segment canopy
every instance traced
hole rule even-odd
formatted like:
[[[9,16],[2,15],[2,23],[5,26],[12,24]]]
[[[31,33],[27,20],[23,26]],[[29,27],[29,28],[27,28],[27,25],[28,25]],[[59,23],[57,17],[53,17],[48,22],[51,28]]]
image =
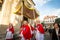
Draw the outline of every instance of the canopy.
[[[19,10],[14,13],[18,15],[24,14],[22,15],[28,18],[33,19],[34,19],[38,17],[39,15],[33,6],[35,6],[33,4],[26,0],[23,2],[21,2],[21,5]],[[33,2],[31,0],[29,1]]]

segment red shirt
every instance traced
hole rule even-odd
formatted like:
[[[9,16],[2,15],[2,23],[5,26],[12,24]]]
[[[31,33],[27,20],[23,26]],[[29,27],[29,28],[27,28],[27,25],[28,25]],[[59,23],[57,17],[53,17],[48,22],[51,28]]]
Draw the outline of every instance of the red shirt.
[[[12,25],[12,28],[9,28],[9,31],[13,32],[11,33],[14,34],[14,29]]]
[[[27,25],[23,25],[21,28],[23,29],[21,31],[25,39],[30,39],[32,35],[30,29],[31,28]]]
[[[37,26],[36,26],[40,33],[44,34],[44,29],[42,24],[37,24]]]

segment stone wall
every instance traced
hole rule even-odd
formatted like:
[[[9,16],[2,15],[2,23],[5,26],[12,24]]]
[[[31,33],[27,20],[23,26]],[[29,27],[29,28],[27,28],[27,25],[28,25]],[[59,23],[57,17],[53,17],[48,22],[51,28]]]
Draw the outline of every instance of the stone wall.
[[[0,25],[0,40],[4,40],[6,35],[6,30],[8,26],[9,25]]]

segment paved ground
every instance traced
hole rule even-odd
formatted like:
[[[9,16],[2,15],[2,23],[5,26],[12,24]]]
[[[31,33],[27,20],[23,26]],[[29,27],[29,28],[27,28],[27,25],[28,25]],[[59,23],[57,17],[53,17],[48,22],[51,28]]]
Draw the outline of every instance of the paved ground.
[[[51,40],[51,37],[48,31],[47,33],[46,31],[44,40]]]
[[[51,40],[50,34],[49,33],[45,33],[45,39],[43,40]],[[5,40],[5,36],[1,35],[0,36],[0,40]],[[13,39],[16,40],[20,40],[17,38]],[[34,40],[33,38],[32,40]]]

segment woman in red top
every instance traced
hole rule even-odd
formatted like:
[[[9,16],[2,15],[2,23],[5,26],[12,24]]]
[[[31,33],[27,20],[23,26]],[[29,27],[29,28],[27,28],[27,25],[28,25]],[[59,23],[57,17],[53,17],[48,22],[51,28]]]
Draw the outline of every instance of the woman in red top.
[[[44,32],[43,25],[39,23],[41,22],[38,20],[36,22],[36,40],[44,40]]]
[[[31,32],[30,28],[27,21],[23,21],[23,25],[21,27],[20,34],[21,40],[30,40],[32,35]]]
[[[14,29],[12,24],[10,23],[9,22],[9,27],[7,29],[6,40],[13,40]]]

